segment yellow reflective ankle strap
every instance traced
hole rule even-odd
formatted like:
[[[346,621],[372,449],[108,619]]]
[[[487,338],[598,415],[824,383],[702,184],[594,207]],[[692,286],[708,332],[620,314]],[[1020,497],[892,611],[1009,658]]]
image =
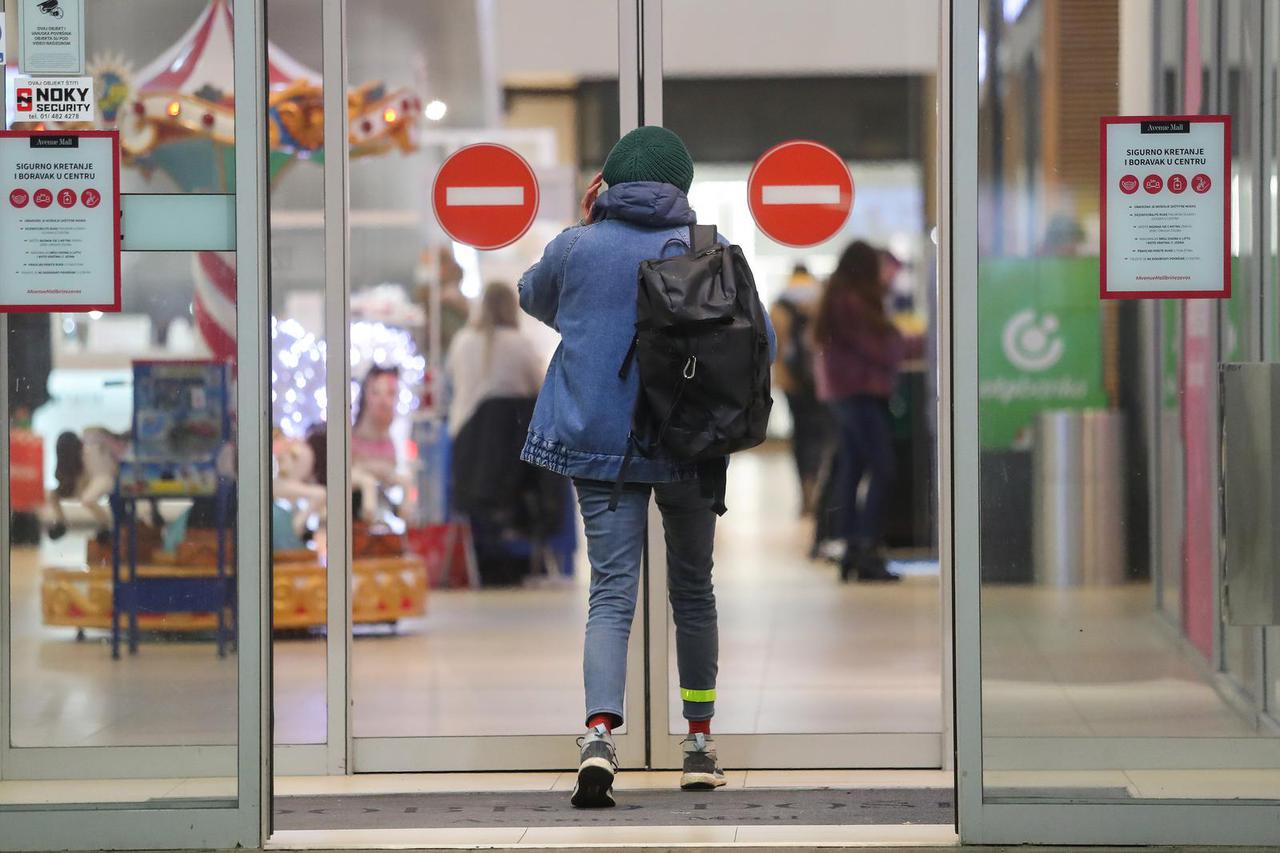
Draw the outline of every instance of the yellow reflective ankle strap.
[[[704,690],[694,690],[681,688],[681,697],[683,701],[705,703],[716,701],[716,689]]]

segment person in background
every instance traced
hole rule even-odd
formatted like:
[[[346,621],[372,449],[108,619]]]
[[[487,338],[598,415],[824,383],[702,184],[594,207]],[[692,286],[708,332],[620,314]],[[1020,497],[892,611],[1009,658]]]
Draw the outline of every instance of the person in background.
[[[817,396],[829,406],[836,425],[838,447],[831,509],[837,513],[846,547],[840,570],[841,580],[896,581],[899,577],[888,570],[882,552],[884,509],[894,470],[888,405],[905,352],[905,341],[887,314],[884,304],[892,277],[886,274],[880,251],[865,242],[857,240],[845,249],[821,296],[813,324]]]
[[[412,485],[410,477],[403,470],[391,431],[400,390],[399,370],[393,367],[375,365],[369,369],[361,384],[351,434],[351,485],[359,497],[358,518],[368,522],[374,521],[378,514],[379,497],[392,487],[400,487],[404,493],[404,503],[408,502]],[[397,515],[404,513],[405,506],[392,507]]]
[[[471,527],[480,581],[486,586],[515,584],[524,580],[534,567],[539,545],[564,516],[564,480],[520,461],[520,454],[546,366],[530,337],[519,328],[519,305],[515,289],[504,283],[491,283],[484,289],[473,321],[455,335],[445,363],[446,386],[449,394],[448,429],[451,441],[450,503],[453,511],[466,517]]]
[[[536,397],[542,382],[544,367],[531,340],[518,327],[519,306],[517,292],[507,283],[490,283],[483,291],[475,320],[457,332],[449,348],[445,362],[445,373],[450,389],[448,427],[451,437],[456,437],[482,402],[493,397]]]
[[[415,342],[423,354],[429,352],[432,305],[431,288],[437,282],[440,290],[440,344],[442,353],[447,353],[456,334],[467,325],[470,314],[470,303],[461,289],[464,272],[453,256],[451,246],[422,250],[414,272],[415,289],[414,297],[424,310],[424,326],[414,331]]]
[[[813,514],[818,500],[818,481],[831,433],[830,416],[825,406],[817,399],[813,368],[813,353],[811,343],[811,326],[820,291],[818,284],[803,263],[797,263],[790,276],[786,287],[770,309],[770,316],[778,338],[778,357],[773,366],[773,386],[785,394],[793,423],[792,439],[794,460],[801,488],[803,515]]]
[[[896,302],[895,284],[904,267],[904,263],[893,252],[886,248],[879,248],[878,253],[881,284],[888,302]]]
[[[1037,254],[1044,257],[1076,257],[1080,252],[1087,237],[1084,229],[1072,214],[1065,212],[1057,212],[1050,218],[1043,241]]]

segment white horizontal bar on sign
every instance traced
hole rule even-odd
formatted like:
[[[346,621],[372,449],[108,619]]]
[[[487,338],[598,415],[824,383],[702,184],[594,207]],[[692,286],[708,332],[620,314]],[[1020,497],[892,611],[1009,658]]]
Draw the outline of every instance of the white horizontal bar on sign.
[[[762,189],[762,202],[766,205],[792,205],[825,204],[832,205],[841,204],[841,189],[839,185],[765,185]]]
[[[519,206],[524,204],[524,188],[520,186],[460,186],[446,188],[446,206]]]

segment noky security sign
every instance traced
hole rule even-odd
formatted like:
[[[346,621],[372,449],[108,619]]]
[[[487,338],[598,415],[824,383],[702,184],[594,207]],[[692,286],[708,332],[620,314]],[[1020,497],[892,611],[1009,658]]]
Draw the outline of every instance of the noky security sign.
[[[20,122],[90,122],[96,120],[96,107],[93,77],[40,77],[18,76],[14,85],[14,99],[16,120]]]

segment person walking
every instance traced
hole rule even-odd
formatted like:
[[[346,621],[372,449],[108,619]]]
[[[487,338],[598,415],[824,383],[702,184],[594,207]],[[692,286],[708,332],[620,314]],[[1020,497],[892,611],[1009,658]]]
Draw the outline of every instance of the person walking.
[[[846,548],[840,569],[841,580],[896,581],[900,577],[888,570],[882,552],[884,506],[895,473],[888,406],[905,352],[905,341],[883,306],[891,279],[883,273],[879,251],[863,241],[855,241],[844,250],[822,293],[813,324],[817,396],[829,406],[836,425],[838,447],[831,501]]]
[[[477,317],[456,333],[447,352],[445,371],[449,391],[448,428],[451,438],[456,438],[483,402],[492,398],[535,398],[541,385],[545,360],[539,357],[535,344],[518,326],[519,307],[516,291],[509,283],[495,282],[487,285],[481,295]]]
[[[778,357],[773,367],[773,386],[785,394],[793,423],[792,436],[793,454],[802,495],[802,515],[814,514],[818,501],[818,482],[831,434],[830,415],[825,405],[817,399],[814,380],[811,326],[820,291],[817,283],[804,264],[796,264],[786,286],[770,309],[770,316],[778,338]]]
[[[642,261],[687,253],[696,217],[686,197],[693,179],[694,164],[681,138],[665,128],[647,126],[628,133],[615,146],[582,200],[583,221],[558,235],[520,282],[520,301],[524,310],[562,335],[538,398],[522,459],[574,479],[592,568],[583,662],[587,731],[581,743],[579,772],[570,802],[577,807],[613,806],[612,785],[618,766],[611,732],[623,723],[627,646],[637,600],[650,494],[661,511],[666,538],[669,594],[676,627],[678,670],[688,735],[683,741],[682,789],[703,791],[725,785],[710,728],[715,709],[718,648],[716,601],[712,581],[715,498],[699,481],[702,467],[678,462],[660,452],[630,458],[614,510],[610,506],[628,454],[633,415],[640,389],[636,371],[620,371],[636,333],[638,270]]]

